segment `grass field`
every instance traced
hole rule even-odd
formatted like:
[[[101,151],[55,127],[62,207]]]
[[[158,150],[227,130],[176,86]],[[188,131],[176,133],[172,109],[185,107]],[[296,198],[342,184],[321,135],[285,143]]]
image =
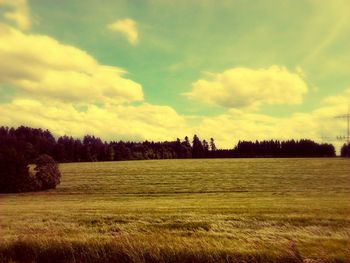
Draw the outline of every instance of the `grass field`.
[[[62,182],[57,189],[48,192],[0,195],[0,261],[37,262],[303,262],[350,262],[350,161],[338,158],[330,159],[233,159],[136,161],[97,163],[83,163],[61,164]]]

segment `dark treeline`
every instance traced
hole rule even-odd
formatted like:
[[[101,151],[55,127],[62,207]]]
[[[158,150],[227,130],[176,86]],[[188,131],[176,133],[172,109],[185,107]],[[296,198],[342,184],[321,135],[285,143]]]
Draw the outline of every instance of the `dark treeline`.
[[[350,143],[346,144],[344,144],[341,149],[341,157],[348,157],[349,159],[350,155]]]
[[[191,141],[187,136],[182,140],[159,142],[130,142],[118,141],[104,142],[99,138],[91,135],[87,135],[82,139],[77,139],[67,136],[63,136],[56,139],[48,130],[37,129],[22,126],[17,128],[0,127],[0,149],[12,149],[22,154],[26,160],[30,162],[34,161],[39,155],[44,154],[51,155],[57,162],[80,162],[103,161],[133,160],[150,159],[165,159],[206,158],[227,158],[250,157],[331,157],[335,156],[335,150],[333,145],[329,144],[319,144],[310,140],[268,141],[260,141],[253,142],[245,141],[241,141],[232,149],[217,149],[213,138],[208,142],[195,135]]]

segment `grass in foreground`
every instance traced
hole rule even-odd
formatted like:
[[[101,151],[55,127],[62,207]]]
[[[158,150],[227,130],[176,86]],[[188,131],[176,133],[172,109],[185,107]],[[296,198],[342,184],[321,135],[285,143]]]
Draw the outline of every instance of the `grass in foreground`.
[[[349,160],[339,159],[240,159],[220,160],[178,160],[64,164],[60,166],[63,176],[61,185],[54,191],[35,193],[0,195],[0,261],[77,262],[300,262],[304,259],[321,259],[325,262],[350,262],[350,185]]]

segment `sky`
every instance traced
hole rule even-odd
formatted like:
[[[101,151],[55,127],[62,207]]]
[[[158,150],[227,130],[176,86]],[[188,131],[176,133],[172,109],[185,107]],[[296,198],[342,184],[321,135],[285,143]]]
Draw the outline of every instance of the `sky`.
[[[339,146],[343,143],[335,138],[346,134],[346,121],[334,117],[347,113],[350,100],[350,0],[258,0],[254,1],[244,0],[116,0],[84,0],[0,0],[0,125],[16,127],[22,125],[48,129],[56,136],[67,134],[76,137],[93,134],[105,140],[172,140],[196,134],[203,139],[214,137],[217,145],[222,148],[232,148],[239,140],[308,138],[320,142],[329,142]]]

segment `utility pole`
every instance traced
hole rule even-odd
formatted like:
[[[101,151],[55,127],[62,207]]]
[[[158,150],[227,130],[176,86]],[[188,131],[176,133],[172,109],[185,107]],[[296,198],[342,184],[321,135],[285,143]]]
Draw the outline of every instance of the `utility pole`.
[[[350,104],[348,107],[348,113],[346,114],[341,115],[334,117],[340,119],[345,119],[347,122],[347,135],[345,136],[337,136],[337,140],[342,141],[346,141],[346,147],[350,147]],[[350,157],[349,154],[350,154],[348,150],[347,151],[347,157]]]
[[[347,144],[349,145],[350,143],[350,109],[349,109],[350,107],[348,107],[348,113],[346,114],[341,115],[337,116],[336,117],[336,118],[341,119],[346,119],[347,121],[347,135],[346,137],[342,136],[339,136],[336,138],[341,139],[346,139]]]

